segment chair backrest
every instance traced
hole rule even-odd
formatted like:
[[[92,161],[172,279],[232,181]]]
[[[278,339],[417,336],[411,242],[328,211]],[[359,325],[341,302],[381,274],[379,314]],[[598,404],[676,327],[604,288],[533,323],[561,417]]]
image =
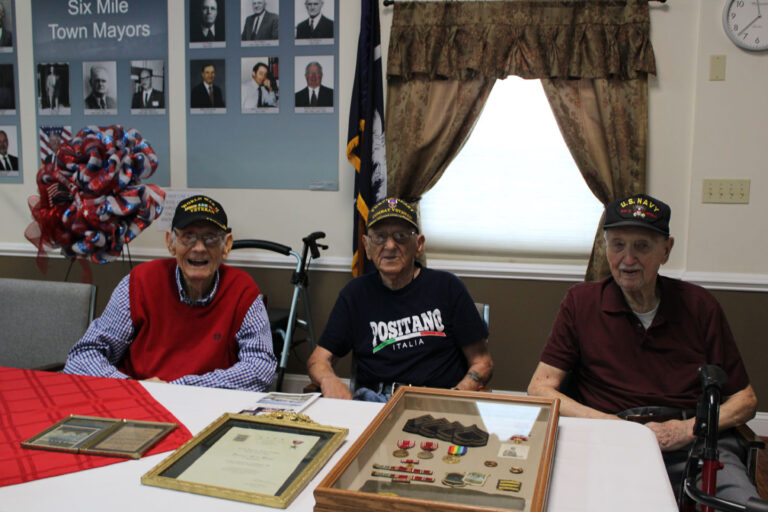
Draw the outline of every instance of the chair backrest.
[[[96,286],[91,284],[0,278],[0,366],[35,369],[48,369],[51,365],[64,362],[69,350],[84,333],[94,317]]]

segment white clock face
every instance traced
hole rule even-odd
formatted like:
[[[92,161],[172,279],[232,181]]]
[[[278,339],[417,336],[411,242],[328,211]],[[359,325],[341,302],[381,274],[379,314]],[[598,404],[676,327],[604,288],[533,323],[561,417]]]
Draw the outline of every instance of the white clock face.
[[[738,46],[745,49],[754,51],[763,50],[768,50],[768,0],[727,0],[723,16],[723,23],[726,34]]]

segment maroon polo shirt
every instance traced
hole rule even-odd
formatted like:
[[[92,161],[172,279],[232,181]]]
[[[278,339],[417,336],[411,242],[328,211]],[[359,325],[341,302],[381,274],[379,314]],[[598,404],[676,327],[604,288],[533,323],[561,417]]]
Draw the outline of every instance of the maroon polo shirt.
[[[611,277],[599,282],[580,283],[571,288],[564,297],[540,361],[565,371],[578,370],[578,389],[586,405],[605,412],[614,413],[636,406],[667,406],[694,409],[701,389],[697,374],[698,367],[707,364],[719,365],[730,378],[723,388],[723,396],[729,396],[746,387],[750,382],[723,311],[716,299],[702,287],[674,279],[659,276],[661,300],[657,314],[647,331],[628,305],[619,287]]]

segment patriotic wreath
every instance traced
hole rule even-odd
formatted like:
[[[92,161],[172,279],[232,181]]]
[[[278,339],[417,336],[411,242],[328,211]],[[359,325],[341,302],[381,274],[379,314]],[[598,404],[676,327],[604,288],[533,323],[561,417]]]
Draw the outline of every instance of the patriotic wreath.
[[[158,160],[149,143],[135,130],[124,130],[121,125],[105,127],[85,127],[74,138],[60,147],[53,163],[44,165],[37,173],[38,196],[29,196],[28,203],[34,220],[25,231],[25,235],[38,249],[38,255],[44,255],[46,250],[60,249],[63,255],[69,258],[87,258],[96,263],[108,263],[122,253],[123,246],[131,241],[156,219],[161,212],[166,193],[156,185],[142,185],[142,180],[151,176],[157,168]]]

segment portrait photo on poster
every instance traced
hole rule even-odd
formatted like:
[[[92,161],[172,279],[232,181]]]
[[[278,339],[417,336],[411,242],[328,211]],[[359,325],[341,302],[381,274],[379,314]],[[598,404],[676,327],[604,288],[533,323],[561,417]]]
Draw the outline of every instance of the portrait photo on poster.
[[[277,46],[279,43],[279,8],[280,4],[279,0],[240,0],[240,22],[242,29],[240,38],[242,47],[259,46]]]
[[[277,57],[247,57],[241,59],[241,113],[279,113],[279,63]]]
[[[320,55],[318,56],[295,56],[295,67],[294,71],[296,79],[295,88],[295,113],[326,113],[334,111],[334,55]]]
[[[0,125],[0,176],[19,176],[18,142],[17,127],[14,125]]]
[[[12,2],[9,0],[0,0],[0,53],[8,53],[13,51],[13,19]]]
[[[70,125],[48,125],[46,126],[40,126],[39,130],[40,158],[40,164],[43,165],[54,163],[58,150],[62,145],[70,142],[72,138],[72,130]]]
[[[12,115],[16,114],[15,86],[14,75],[14,64],[0,64],[0,115]]]
[[[294,0],[295,6],[295,45],[333,44],[334,38],[334,1],[330,0],[326,1],[322,0]]]
[[[40,115],[71,115],[70,90],[70,84],[69,63],[56,62],[58,63],[37,63],[38,111]]]
[[[188,0],[189,38],[189,48],[222,48],[226,46],[225,17],[225,10],[226,4],[225,0]]]
[[[165,65],[163,60],[134,60],[130,61],[131,69],[130,75],[132,96],[131,105],[131,114],[142,115],[165,114]]]
[[[87,62],[83,62],[83,77],[84,115],[116,115],[118,107],[116,96],[116,92],[117,74],[115,61],[91,61]]]
[[[224,93],[226,89],[225,84],[226,64],[224,59],[196,59],[189,62],[190,81],[190,112],[194,114],[226,113],[226,99]]]

